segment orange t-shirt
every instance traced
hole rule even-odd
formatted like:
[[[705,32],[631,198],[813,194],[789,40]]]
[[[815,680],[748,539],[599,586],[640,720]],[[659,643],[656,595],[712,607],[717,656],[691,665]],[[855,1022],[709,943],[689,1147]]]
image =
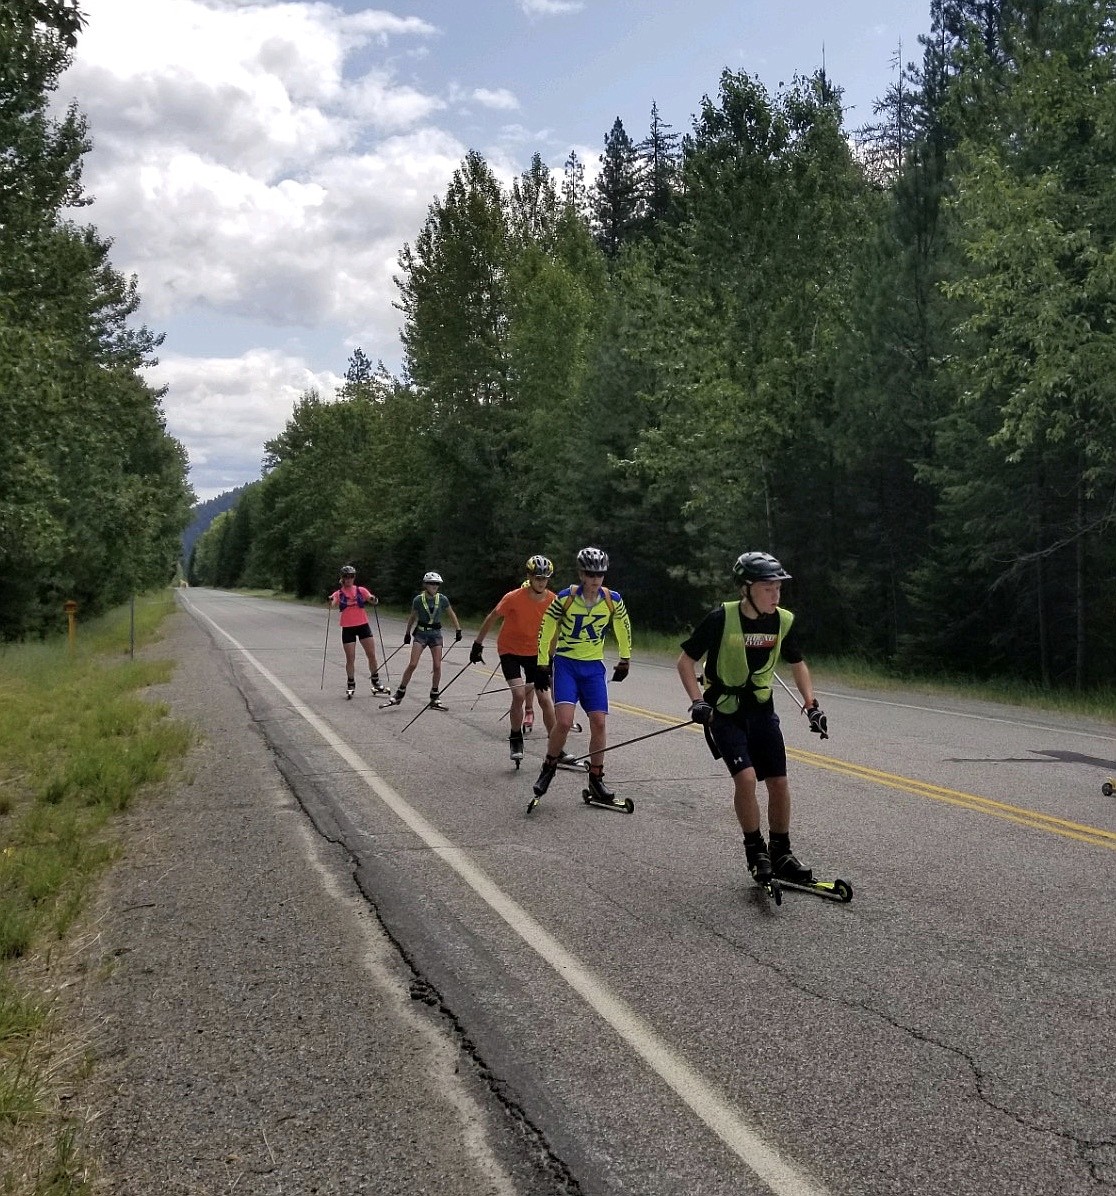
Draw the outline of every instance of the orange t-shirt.
[[[496,607],[496,612],[504,618],[497,640],[497,653],[535,657],[537,653],[539,630],[547,610],[555,595],[549,588],[537,596],[529,585],[506,593]]]

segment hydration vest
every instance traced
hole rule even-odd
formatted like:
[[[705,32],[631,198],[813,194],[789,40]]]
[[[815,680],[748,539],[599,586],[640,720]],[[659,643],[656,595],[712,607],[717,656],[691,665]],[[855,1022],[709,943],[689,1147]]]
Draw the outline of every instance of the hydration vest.
[[[360,587],[354,587],[356,594],[355,599],[349,599],[345,593],[344,586],[339,589],[339,610],[343,611],[349,606],[354,604],[363,609],[366,604],[366,600],[361,592]]]
[[[760,703],[771,701],[773,679],[782,641],[792,625],[794,617],[790,611],[777,607],[779,626],[775,643],[768,656],[767,662],[756,672],[749,671],[743,621],[737,601],[723,603],[725,615],[724,629],[716,660],[716,676],[710,678],[707,669],[707,679],[710,683],[705,693],[705,699],[721,713],[732,714],[740,708],[741,696],[750,691]]]

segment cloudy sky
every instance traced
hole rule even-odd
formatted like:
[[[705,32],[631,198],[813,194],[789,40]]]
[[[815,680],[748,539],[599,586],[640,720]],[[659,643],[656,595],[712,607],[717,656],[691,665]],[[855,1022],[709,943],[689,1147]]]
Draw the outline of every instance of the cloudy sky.
[[[170,387],[164,402],[169,430],[187,445],[194,489],[202,500],[258,477],[264,442],[283,429],[298,395],[313,385],[330,396],[356,346],[396,373],[401,362],[393,277],[400,246],[413,238],[467,150],[475,147],[507,181],[526,167],[535,151],[558,170],[573,149],[592,170],[617,115],[635,141],[646,135],[651,102],[676,132],[686,132],[704,94],[714,95],[724,67],[753,73],[771,89],[822,64],[844,90],[850,128],[870,119],[872,102],[892,82],[898,46],[907,61],[918,56],[917,37],[928,28],[928,0],[403,0],[381,9],[357,0],[80,0],[88,23],[57,99],[77,102],[89,121],[94,148],[85,161],[85,185],[95,203],[78,214],[113,241],[113,265],[140,280],[142,322],[167,336],[150,381]]]

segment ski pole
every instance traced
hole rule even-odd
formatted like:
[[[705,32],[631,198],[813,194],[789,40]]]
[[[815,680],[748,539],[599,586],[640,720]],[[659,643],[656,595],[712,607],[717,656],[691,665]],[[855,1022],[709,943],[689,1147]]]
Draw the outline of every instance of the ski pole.
[[[405,644],[400,644],[391,654],[387,655],[383,663],[385,668],[385,674],[386,672],[386,664],[404,647],[408,647],[411,645]]]
[[[618,743],[599,750],[601,754],[620,748],[625,747],[638,742],[692,725],[692,719],[663,728],[659,730]],[[580,763],[591,758],[597,752],[592,752],[574,758],[574,762]]]
[[[432,705],[432,701],[428,701],[408,723],[398,732],[401,734],[407,730],[426,710],[430,709]],[[440,694],[444,693],[467,669],[471,667],[471,662],[467,662],[462,667],[446,685],[440,690]]]
[[[332,614],[332,607],[327,610],[327,616],[325,638],[325,643],[323,649],[323,661],[322,672],[321,689],[324,690],[324,683],[326,668],[326,656],[328,648],[328,642],[330,626]]]
[[[390,689],[390,677],[387,670],[387,662],[388,658],[386,653],[378,611],[378,604],[373,607],[376,623],[377,632],[379,634],[381,653],[385,658],[383,663],[384,671],[385,683]]]
[[[794,693],[777,672],[774,672],[774,675],[784,689],[796,702],[799,706],[801,712],[805,712],[805,706],[801,701],[799,696]]]
[[[500,666],[498,659],[497,662],[488,678],[485,681],[481,691],[479,691],[470,708],[470,711],[474,710],[479,697],[488,692],[487,687],[495,675]],[[499,691],[490,691],[494,693]]]

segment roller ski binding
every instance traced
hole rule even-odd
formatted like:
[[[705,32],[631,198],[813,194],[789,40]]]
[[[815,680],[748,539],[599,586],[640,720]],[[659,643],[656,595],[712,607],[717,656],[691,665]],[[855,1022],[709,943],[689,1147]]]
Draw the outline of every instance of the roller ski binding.
[[[548,755],[544,761],[538,777],[532,787],[533,795],[527,807],[527,814],[531,813],[547,790],[556,773],[557,765],[555,758]]]
[[[587,764],[579,760],[564,749],[559,752],[556,763],[556,766],[567,770],[581,772],[587,771]]]
[[[518,772],[524,756],[524,748],[523,731],[512,731],[509,736],[509,744],[510,758]]]
[[[396,693],[385,702],[380,704],[380,709],[385,709],[394,706],[400,705],[405,696],[405,689],[401,687],[396,690]]]
[[[448,707],[440,701],[439,695],[439,691],[431,689],[428,704],[429,708],[442,711],[446,711]]]
[[[346,696],[346,700],[352,700],[355,694],[355,678],[348,678],[347,681]]]
[[[587,787],[583,790],[582,797],[585,804],[598,807],[622,811],[630,814],[634,812],[634,802],[629,798],[621,798],[604,783],[602,771],[589,770]]]
[[[391,695],[390,688],[382,684],[377,673],[370,676],[371,692],[375,696]]]

